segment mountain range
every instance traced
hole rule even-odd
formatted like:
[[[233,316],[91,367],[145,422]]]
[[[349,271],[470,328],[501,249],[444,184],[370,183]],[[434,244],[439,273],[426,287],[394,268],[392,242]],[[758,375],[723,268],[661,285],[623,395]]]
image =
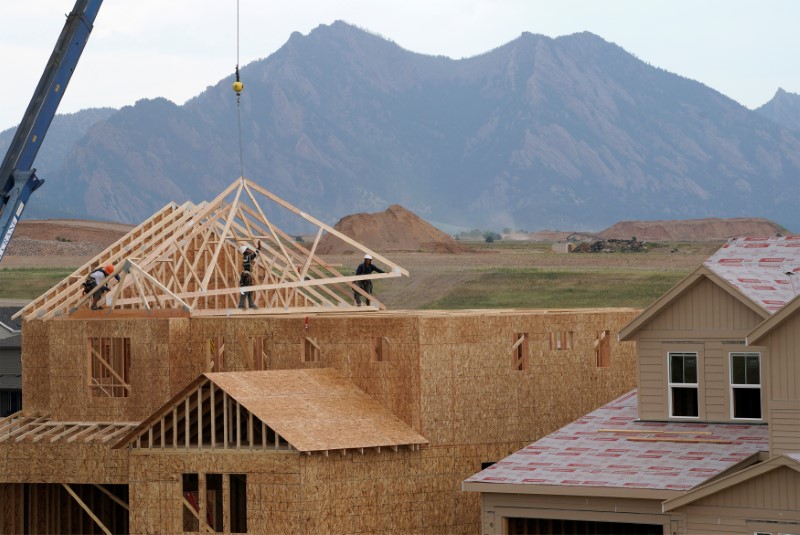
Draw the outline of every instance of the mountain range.
[[[131,223],[144,219],[168,202],[211,200],[241,173],[308,213],[331,224],[347,214],[379,211],[397,203],[444,229],[496,228],[529,229],[602,229],[622,219],[682,219],[712,217],[765,217],[791,229],[800,229],[800,96],[780,90],[765,106],[752,111],[703,84],[646,64],[625,50],[589,32],[554,38],[528,33],[503,46],[474,57],[459,60],[410,52],[383,38],[340,21],[303,35],[295,32],[277,52],[240,69],[245,86],[238,109],[230,78],[222,80],[180,106],[165,99],[142,100],[118,110],[90,110],[56,118],[35,164],[47,184],[35,193],[25,217],[85,217]],[[12,131],[0,133],[0,152],[7,147]]]

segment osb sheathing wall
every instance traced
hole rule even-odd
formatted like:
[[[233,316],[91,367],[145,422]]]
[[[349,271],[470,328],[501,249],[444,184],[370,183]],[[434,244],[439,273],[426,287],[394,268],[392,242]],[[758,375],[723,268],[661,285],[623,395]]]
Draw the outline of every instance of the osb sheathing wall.
[[[445,525],[425,524],[426,511],[436,507],[437,503],[426,503],[427,490],[436,490],[426,474],[427,465],[419,451],[373,451],[308,456],[297,452],[278,453],[273,452],[222,454],[216,453],[176,455],[170,454],[134,454],[131,459],[130,500],[130,527],[132,533],[179,533],[183,531],[182,474],[198,474],[201,497],[207,474],[247,474],[247,533],[411,533],[447,531]],[[227,499],[223,499],[223,507],[229,515]],[[437,519],[437,515],[426,515],[431,519]]]
[[[193,360],[188,350],[189,318],[158,318],[154,319],[87,320],[60,319],[47,321],[26,321],[23,325],[23,404],[27,413],[49,414],[52,420],[69,421],[138,421],[144,419],[204,370],[198,359]],[[131,388],[129,397],[93,397],[89,395],[87,372],[90,338],[129,338],[131,349],[130,380]]]
[[[57,444],[21,442],[12,444],[4,443],[0,449],[0,483],[83,483],[106,484],[126,484],[128,476],[128,455],[126,450],[112,450],[105,444],[55,443]]]
[[[480,525],[479,496],[460,491],[461,481],[481,469],[481,463],[496,461],[636,387],[635,344],[615,342],[618,330],[632,320],[638,311],[610,309],[587,311],[547,311],[410,312],[351,315],[119,320],[61,320],[25,323],[26,332],[37,332],[36,346],[47,350],[47,358],[26,354],[24,373],[27,385],[32,373],[47,373],[50,394],[36,393],[33,398],[57,420],[135,421],[143,419],[203,371],[243,371],[253,367],[252,336],[263,336],[263,369],[334,367],[430,441],[429,447],[415,454],[421,463],[406,463],[404,478],[420,482],[424,498],[418,507],[414,500],[376,506],[377,525],[394,515],[419,515],[416,532],[474,533]],[[163,500],[180,500],[180,469],[190,473],[192,454],[154,456],[168,479],[155,481],[139,475],[137,461],[131,461],[131,526],[134,531],[167,531],[181,511]],[[89,399],[86,392],[86,340],[88,336],[131,337],[131,398]],[[209,473],[248,473],[248,486],[266,473],[257,493],[286,493],[286,483],[275,484],[274,468],[260,469],[257,461],[272,463],[260,454],[217,455]],[[611,367],[597,368],[593,347],[600,331],[610,331]],[[528,334],[528,365],[526,370],[514,369],[512,347],[520,333]],[[376,337],[386,337],[390,351],[387,361],[373,362],[371,347]],[[571,349],[551,350],[551,332],[572,332]],[[318,362],[302,362],[303,341],[307,336],[320,347]],[[224,346],[219,369],[213,368],[209,340],[222,338]],[[341,503],[341,493],[331,492],[331,504]],[[348,506],[338,509],[343,517],[350,516]],[[252,462],[228,467],[252,456]],[[23,349],[35,353],[32,342]]]
[[[497,461],[635,387],[636,369],[635,345],[615,342],[619,329],[633,319],[635,312],[609,310],[592,312],[493,314],[455,317],[424,317],[420,319],[419,331],[422,426],[418,431],[430,441],[431,449],[452,444],[452,491],[458,491],[461,481],[479,471],[482,463]],[[455,514],[464,532],[474,531],[480,520],[479,497],[476,493],[454,492],[450,497]],[[610,330],[611,346],[611,367],[597,368],[594,350],[597,334]],[[511,349],[518,335],[528,333],[528,365],[526,370],[514,369]],[[573,332],[571,348],[551,349],[551,333]]]

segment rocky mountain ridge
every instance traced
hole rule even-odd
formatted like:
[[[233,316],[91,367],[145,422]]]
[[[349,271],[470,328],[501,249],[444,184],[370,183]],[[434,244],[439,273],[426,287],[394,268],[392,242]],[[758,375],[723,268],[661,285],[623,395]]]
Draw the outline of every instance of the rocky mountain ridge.
[[[796,202],[800,195],[800,135],[699,83],[645,64],[619,47],[587,32],[553,39],[527,32],[512,42],[476,57],[459,60],[413,54],[386,40],[339,21],[303,35],[295,33],[279,51],[240,70],[247,89],[242,96],[244,175],[329,224],[346,214],[379,211],[398,203],[427,219],[462,228],[603,228],[620,219],[678,219],[712,217],[766,217],[790,228],[800,228]],[[90,217],[136,223],[171,201],[211,199],[240,173],[235,101],[226,78],[180,107],[164,99],[138,101],[95,123],[74,142],[56,171],[42,175],[56,177],[36,193],[28,217]]]

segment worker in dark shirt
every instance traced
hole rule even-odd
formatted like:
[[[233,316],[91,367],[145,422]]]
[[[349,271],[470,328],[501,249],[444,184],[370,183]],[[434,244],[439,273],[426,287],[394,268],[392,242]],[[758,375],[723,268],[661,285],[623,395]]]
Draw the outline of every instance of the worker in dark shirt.
[[[356,275],[368,275],[374,272],[383,273],[385,272],[373,264],[372,263],[372,255],[366,254],[362,263],[356,268]],[[368,294],[371,294],[373,290],[373,281],[368,279],[366,280],[355,281],[357,285]],[[354,290],[354,298],[356,306],[361,306],[361,294]],[[366,305],[370,306],[370,299],[365,297]]]
[[[100,267],[92,271],[85,282],[83,284],[83,294],[89,293],[97,287],[104,280],[114,272],[114,266],[110,264],[104,267]],[[91,308],[93,310],[101,310],[103,307],[98,304],[104,293],[110,291],[109,286],[105,284],[91,296],[92,303]],[[119,283],[120,277],[118,274],[114,276]]]
[[[243,269],[240,278],[240,287],[250,286],[254,285],[254,278],[252,272],[253,264],[261,249],[260,240],[255,251],[247,245],[242,245],[241,249],[243,261]],[[255,305],[252,291],[246,291],[242,290],[240,293],[238,308],[245,309],[245,298],[250,309],[259,308]]]

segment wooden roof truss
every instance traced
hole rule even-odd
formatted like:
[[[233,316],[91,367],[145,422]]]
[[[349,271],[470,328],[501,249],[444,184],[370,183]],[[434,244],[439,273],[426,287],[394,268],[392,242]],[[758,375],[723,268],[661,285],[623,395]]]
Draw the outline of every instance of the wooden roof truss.
[[[354,310],[353,291],[367,296],[355,281],[408,276],[408,272],[385,258],[279,198],[258,185],[240,176],[211,203],[168,205],[50,291],[21,310],[16,316],[49,318],[70,313],[89,305],[92,295],[81,294],[81,284],[95,266],[115,264],[121,280],[115,285],[113,276],[105,278],[111,290],[105,297],[109,315],[120,309],[180,308],[194,315],[205,315]],[[314,254],[324,232],[334,235],[365,254],[370,254],[387,272],[356,276],[345,276]],[[313,243],[307,246],[275,226],[267,215],[284,209],[303,226],[316,228]],[[240,246],[247,245],[255,250],[260,242],[262,247],[252,270],[254,284],[240,288],[241,259]],[[236,309],[242,291],[252,292],[258,311]],[[370,295],[371,309],[386,309],[382,303]]]

